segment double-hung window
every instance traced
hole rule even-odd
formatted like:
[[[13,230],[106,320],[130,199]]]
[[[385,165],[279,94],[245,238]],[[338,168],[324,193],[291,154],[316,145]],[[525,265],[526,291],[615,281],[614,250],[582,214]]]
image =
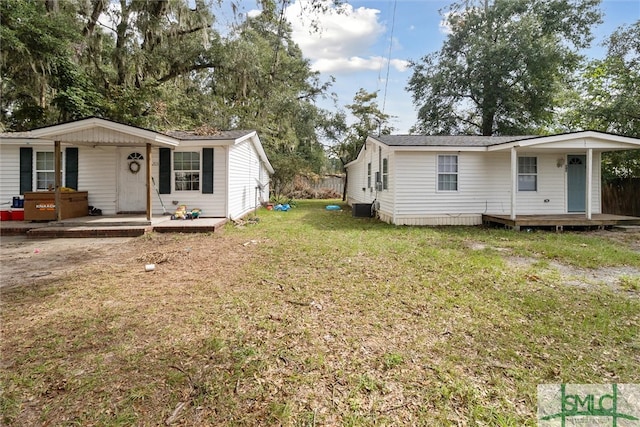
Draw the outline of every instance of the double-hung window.
[[[537,191],[537,157],[518,157],[518,191]]]
[[[371,188],[372,168],[371,162],[370,161],[367,165],[367,188]]]
[[[458,155],[438,155],[438,191],[458,191]]]
[[[388,158],[384,158],[382,164],[382,189],[387,191],[388,187]]]
[[[174,159],[175,189],[177,191],[200,191],[200,152],[174,152]]]
[[[45,190],[52,189],[55,184],[55,156],[54,152],[36,152],[36,163],[35,167],[36,185],[36,190]]]

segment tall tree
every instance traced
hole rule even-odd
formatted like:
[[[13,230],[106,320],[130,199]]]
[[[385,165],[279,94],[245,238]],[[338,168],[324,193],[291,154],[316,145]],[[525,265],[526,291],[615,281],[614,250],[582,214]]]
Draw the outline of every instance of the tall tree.
[[[201,70],[211,70],[221,65],[220,37],[212,27],[214,20],[212,12],[214,0],[197,0],[191,3],[184,0],[120,0],[116,2],[101,0],[92,0],[78,3],[79,14],[84,17],[83,33],[87,43],[80,60],[102,84],[107,98],[116,101],[107,105],[108,110],[105,114],[116,120],[160,129],[184,127],[183,116],[173,112],[178,100],[185,98],[185,93],[197,83],[191,78]]]
[[[215,125],[222,128],[231,127],[258,129],[266,151],[276,171],[273,180],[275,189],[282,188],[298,173],[305,171],[320,173],[324,165],[324,152],[315,130],[322,112],[313,102],[325,93],[331,82],[320,82],[318,73],[311,71],[309,62],[304,58],[300,49],[292,39],[290,26],[278,12],[268,11],[248,19],[225,39],[224,67],[214,72],[209,83],[212,99],[218,111]]]
[[[565,112],[560,119],[564,128],[573,129],[579,128],[603,131],[636,137],[640,137],[640,20],[632,25],[618,28],[609,38],[605,44],[608,48],[606,59],[590,61],[578,81],[578,86]],[[606,153],[603,159],[603,177],[608,180],[617,178],[640,177],[640,152],[634,151]]]
[[[290,0],[259,0],[263,13],[246,19],[223,38],[214,27],[214,13],[221,0],[52,0],[45,2],[0,2],[2,49],[1,123],[5,129],[18,130],[93,115],[160,130],[182,128],[257,129],[272,162],[278,171],[277,180],[291,179],[293,171],[322,172],[326,158],[315,128],[324,113],[315,104],[316,97],[323,96],[332,82],[322,82],[291,37],[291,30],[283,12]],[[311,0],[304,13],[329,6],[325,0]]]
[[[48,3],[40,2],[17,2],[1,1],[0,6],[0,43],[2,50],[0,57],[0,118],[2,127],[13,130],[23,130],[62,120],[66,120],[95,113],[99,108],[99,96],[93,88],[90,78],[74,60],[74,52],[80,41],[80,23],[75,17],[75,9],[73,4],[64,2],[57,7],[48,9]],[[58,108],[52,108],[52,104],[56,104]]]
[[[353,103],[345,106],[354,120],[350,125],[346,125],[347,115],[343,112],[339,112],[333,115],[329,121],[325,122],[324,131],[325,137],[333,142],[330,151],[333,156],[339,159],[345,172],[345,178],[343,200],[345,200],[348,181],[348,175],[345,166],[356,158],[364,145],[368,136],[372,134],[390,134],[393,129],[388,122],[391,117],[380,110],[376,101],[378,92],[368,92],[361,88],[354,97]]]
[[[19,129],[92,115],[98,115],[125,122],[160,129],[184,127],[184,118],[191,119],[180,102],[197,91],[198,82],[194,77],[199,71],[212,69],[220,65],[220,39],[213,29],[212,0],[160,0],[156,1],[138,0],[77,0],[57,1],[43,2],[0,2],[2,49],[2,122],[9,129]]]
[[[590,27],[600,21],[600,13],[596,8],[600,0],[554,0],[542,1],[518,0],[464,0],[451,4],[443,17],[451,31],[441,50],[424,57],[413,65],[413,74],[408,83],[408,90],[412,92],[414,104],[419,108],[416,129],[424,134],[465,133],[486,135],[527,133],[548,121],[553,116],[554,94],[579,64],[578,50],[587,46],[592,39]]]

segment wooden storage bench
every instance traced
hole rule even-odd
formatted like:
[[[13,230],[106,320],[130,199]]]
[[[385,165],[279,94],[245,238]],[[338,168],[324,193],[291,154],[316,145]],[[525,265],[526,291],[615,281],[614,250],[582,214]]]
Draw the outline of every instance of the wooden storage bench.
[[[44,191],[40,192],[25,192],[24,197],[24,221],[37,221],[56,220],[55,201],[55,193],[51,191]],[[88,215],[88,192],[84,191],[75,191],[73,192],[61,192],[60,196],[61,200],[61,219],[80,217]]]

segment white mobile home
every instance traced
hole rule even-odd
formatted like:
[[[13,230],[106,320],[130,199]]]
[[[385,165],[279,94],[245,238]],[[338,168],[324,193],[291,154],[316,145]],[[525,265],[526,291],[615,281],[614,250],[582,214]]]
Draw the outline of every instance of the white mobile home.
[[[25,192],[60,192],[61,186],[88,193],[88,204],[101,210],[106,215],[125,213],[145,213],[148,219],[174,209],[177,204],[201,209],[203,217],[240,218],[255,209],[259,201],[269,197],[269,178],[273,171],[256,131],[222,131],[207,135],[190,132],[175,132],[161,133],[98,118],[97,117],[21,132],[0,134],[0,200],[4,203]]]
[[[349,204],[374,202],[379,216],[383,221],[399,225],[477,225],[482,223],[483,214],[506,215],[514,220],[519,215],[583,214],[588,219],[601,212],[601,154],[608,151],[640,149],[640,139],[592,131],[579,132],[538,137],[534,136],[500,137],[460,136],[386,135],[368,138],[356,160],[348,164],[347,198]]]

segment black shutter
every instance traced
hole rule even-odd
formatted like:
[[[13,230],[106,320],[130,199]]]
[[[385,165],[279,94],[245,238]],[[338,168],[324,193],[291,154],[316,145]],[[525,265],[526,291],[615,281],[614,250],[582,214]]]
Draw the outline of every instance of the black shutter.
[[[213,194],[213,182],[214,172],[214,148],[203,148],[202,161],[202,194]]]
[[[67,147],[66,150],[65,178],[65,186],[73,189],[78,190],[78,147]]]
[[[171,194],[171,150],[167,148],[159,148],[159,194]]]
[[[20,147],[20,166],[19,164],[20,176],[19,189],[21,194],[32,191],[33,179],[33,151],[31,147]]]

